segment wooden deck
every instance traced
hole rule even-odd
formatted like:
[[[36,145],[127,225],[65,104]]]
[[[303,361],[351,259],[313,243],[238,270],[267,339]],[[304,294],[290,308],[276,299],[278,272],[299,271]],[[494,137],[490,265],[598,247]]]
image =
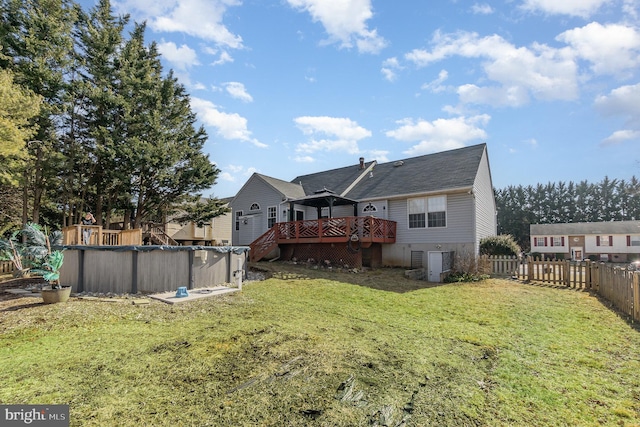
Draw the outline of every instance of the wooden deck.
[[[83,238],[83,230],[91,230],[91,233],[89,245],[98,246],[117,246],[142,245],[142,229],[122,230],[106,230],[99,226],[90,225],[92,226],[78,224],[62,228],[63,238],[63,245],[84,245]]]
[[[342,243],[352,241],[358,242],[361,247],[367,247],[374,243],[395,243],[396,235],[396,222],[373,217],[341,217],[337,218],[327,218],[278,223],[251,244],[251,262],[257,261],[273,250],[278,244],[291,244],[308,243],[312,244],[327,243]]]

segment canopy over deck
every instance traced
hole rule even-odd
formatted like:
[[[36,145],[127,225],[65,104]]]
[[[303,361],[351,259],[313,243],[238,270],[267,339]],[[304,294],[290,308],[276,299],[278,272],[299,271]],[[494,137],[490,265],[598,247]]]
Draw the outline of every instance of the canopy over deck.
[[[294,221],[294,204],[316,207],[318,213],[317,217],[321,219],[321,211],[323,207],[329,207],[329,218],[333,218],[333,207],[336,206],[352,205],[354,209],[354,216],[358,216],[358,201],[341,196],[325,188],[313,194],[294,200],[289,201],[290,206],[289,213],[289,221]]]

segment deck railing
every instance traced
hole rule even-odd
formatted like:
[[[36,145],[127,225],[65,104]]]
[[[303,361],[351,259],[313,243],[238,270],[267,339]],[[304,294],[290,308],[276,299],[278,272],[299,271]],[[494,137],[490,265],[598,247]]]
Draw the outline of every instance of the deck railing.
[[[142,245],[142,232],[140,229],[124,230],[104,230],[101,226],[87,225],[82,225],[78,224],[62,228],[63,238],[63,245],[78,245],[107,246],[117,246]],[[84,230],[91,231],[89,242],[83,242],[83,234]]]
[[[355,239],[363,246],[373,243],[395,243],[396,235],[396,222],[368,216],[370,217],[350,217],[326,218],[277,223],[251,244],[251,261],[256,262],[276,248],[278,244],[311,243],[340,243]]]
[[[343,242],[355,236],[362,242],[394,243],[396,235],[396,222],[373,217],[340,217],[338,218],[327,218],[289,222],[277,223],[277,238],[280,243],[291,243],[292,238],[306,243],[317,242],[329,243],[334,242]]]

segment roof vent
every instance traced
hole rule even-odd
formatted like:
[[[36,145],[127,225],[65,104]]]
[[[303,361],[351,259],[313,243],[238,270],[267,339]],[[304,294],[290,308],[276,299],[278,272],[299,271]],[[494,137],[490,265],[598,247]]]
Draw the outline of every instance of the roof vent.
[[[359,160],[359,164],[360,162],[359,166],[361,170],[364,169],[364,157],[360,157]]]
[[[399,161],[394,162],[393,166],[396,167],[402,166],[404,163],[405,162],[401,160]]]

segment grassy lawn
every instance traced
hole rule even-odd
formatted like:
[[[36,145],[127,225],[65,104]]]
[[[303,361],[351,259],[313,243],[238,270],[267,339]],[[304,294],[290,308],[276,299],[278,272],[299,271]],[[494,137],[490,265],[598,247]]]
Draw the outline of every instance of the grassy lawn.
[[[170,306],[159,302],[143,305],[75,300],[46,307],[29,298],[0,302],[0,404],[70,404],[71,425],[94,426],[146,425],[151,426],[400,426],[640,425],[640,333],[594,297],[584,292],[498,280],[431,287],[404,279],[402,270],[379,270],[360,274],[308,270],[302,267],[277,265],[286,271],[263,281],[246,284],[243,292]]]

